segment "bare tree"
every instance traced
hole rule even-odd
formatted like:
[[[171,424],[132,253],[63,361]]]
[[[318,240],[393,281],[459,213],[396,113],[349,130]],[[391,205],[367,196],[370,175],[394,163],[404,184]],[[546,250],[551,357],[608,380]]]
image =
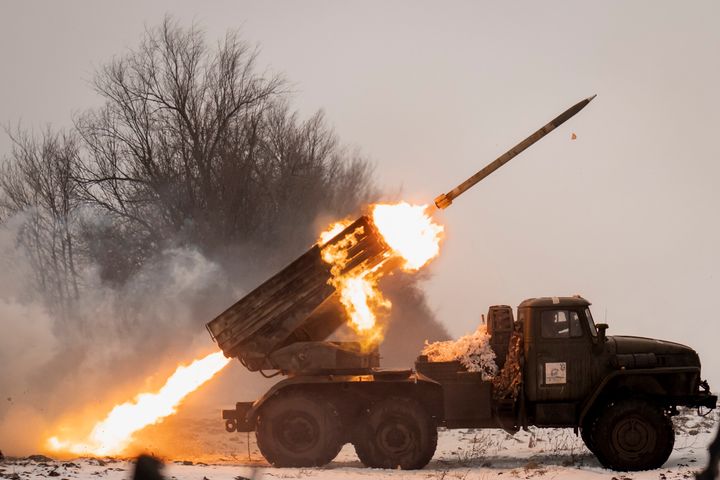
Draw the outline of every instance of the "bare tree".
[[[48,129],[37,139],[23,131],[12,133],[13,153],[0,173],[0,189],[4,192],[0,212],[6,217],[23,211],[28,219],[23,241],[37,266],[39,284],[61,302],[78,295],[77,259],[100,266],[101,279],[121,283],[167,246],[189,243],[212,255],[243,245],[259,251],[258,257],[292,252],[314,240],[314,220],[321,214],[341,217],[358,211],[374,194],[371,165],[357,153],[343,147],[321,111],[302,120],[289,106],[285,82],[278,76],[257,70],[257,52],[231,32],[215,46],[209,46],[198,28],[183,28],[168,17],[159,27],[147,30],[139,47],[99,68],[93,83],[104,104],[77,117],[73,133],[54,133]]]
[[[76,125],[88,149],[78,166],[78,182],[83,200],[104,210],[114,220],[105,237],[128,236],[127,248],[138,256],[151,255],[148,245],[160,250],[169,240],[191,243],[212,252],[231,244],[259,242],[270,246],[293,239],[306,243],[310,225],[320,211],[347,214],[371,193],[371,167],[357,155],[349,156],[319,112],[303,122],[288,107],[283,79],[256,72],[257,53],[231,32],[214,50],[206,44],[202,32],[194,28],[184,29],[168,18],[159,28],[148,30],[140,47],[106,65],[97,74],[94,87],[105,100],[104,106],[79,118]],[[128,269],[114,264],[115,272]]]
[[[73,166],[77,161],[79,150],[77,138],[72,134],[54,132],[48,128],[37,138],[18,128],[13,132],[7,131],[13,143],[12,152],[0,170],[0,214],[5,221],[9,216],[21,214],[27,216],[19,236],[33,263],[39,287],[55,302],[63,307],[79,296],[75,234],[73,227],[79,203],[76,186],[73,180]]]
[[[81,171],[84,197],[114,215],[132,222],[145,230],[149,238],[158,240],[167,228],[180,232],[188,219],[197,218],[223,204],[221,194],[215,187],[223,174],[224,161],[230,152],[248,156],[253,152],[254,126],[265,102],[280,91],[283,82],[277,77],[267,79],[253,72],[257,53],[251,50],[234,35],[229,34],[214,53],[208,48],[201,32],[195,29],[183,30],[167,18],[161,27],[148,31],[140,48],[104,67],[97,76],[94,86],[106,102],[104,108],[87,114],[76,123],[90,151]]]
[[[357,211],[360,206],[376,195],[372,182],[372,169],[369,163],[358,155],[349,155],[347,149],[340,147],[336,134],[327,126],[322,112],[317,113],[304,122],[299,121],[297,113],[291,113],[286,102],[277,102],[265,115],[265,136],[262,142],[256,170],[256,184],[262,189],[256,194],[264,197],[262,217],[267,220],[265,231],[259,233],[263,242],[275,242],[286,239],[293,232],[305,232],[319,212],[323,211],[341,216]]]

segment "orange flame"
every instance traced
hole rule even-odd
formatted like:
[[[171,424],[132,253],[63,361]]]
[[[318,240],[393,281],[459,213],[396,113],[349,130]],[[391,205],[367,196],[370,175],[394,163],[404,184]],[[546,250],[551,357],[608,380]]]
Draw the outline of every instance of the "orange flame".
[[[380,232],[385,242],[392,250],[394,254],[405,261],[404,268],[411,271],[418,270],[432,259],[438,255],[441,236],[444,230],[442,226],[435,223],[427,213],[427,205],[412,205],[405,202],[393,205],[378,204],[373,207],[372,214],[373,222]]]
[[[344,230],[344,229],[352,223],[348,220],[344,220],[333,223],[326,230],[319,235],[319,244],[322,245],[329,241]]]
[[[133,438],[133,434],[147,426],[152,425],[175,413],[178,406],[185,397],[209,380],[230,362],[220,351],[197,360],[186,366],[180,365],[168,379],[163,387],[157,393],[142,393],[137,395],[134,400],[115,406],[103,420],[95,425],[92,431],[84,441],[77,441],[60,440],[56,435],[48,439],[48,446],[52,451],[86,455],[112,455],[121,454],[130,444]]]
[[[375,269],[355,269],[349,273],[342,272],[347,263],[348,250],[358,242],[357,236],[363,234],[363,227],[359,227],[334,244],[326,246],[321,250],[322,259],[332,266],[330,284],[334,286],[339,293],[341,302],[345,308],[355,329],[362,333],[367,333],[375,324],[375,316],[374,311],[380,308],[390,308],[390,302],[384,298],[376,287]],[[350,222],[342,221],[332,225],[320,235],[320,241],[325,242],[329,241],[342,231]]]
[[[412,205],[402,202],[397,204],[375,204],[371,210],[371,217],[384,242],[389,248],[381,262],[372,267],[356,268],[349,272],[342,273],[347,263],[348,249],[357,243],[357,235],[362,234],[362,227],[348,234],[338,242],[324,247],[321,252],[323,260],[332,265],[330,284],[334,286],[355,330],[364,336],[368,343],[373,343],[382,336],[376,327],[377,314],[391,309],[391,302],[384,298],[378,287],[378,281],[385,274],[382,268],[391,258],[400,258],[403,262],[403,268],[408,271],[416,271],[425,265],[439,253],[439,244],[443,231],[443,227],[435,223],[427,213],[427,205]],[[320,235],[319,243],[323,245],[340,233],[350,222],[345,221],[335,223]]]

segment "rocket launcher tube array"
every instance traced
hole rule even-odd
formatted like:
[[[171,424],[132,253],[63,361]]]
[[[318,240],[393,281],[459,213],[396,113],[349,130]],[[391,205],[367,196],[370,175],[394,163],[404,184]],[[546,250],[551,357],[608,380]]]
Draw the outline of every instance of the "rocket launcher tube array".
[[[347,256],[342,272],[360,268],[370,268],[382,260],[387,248],[369,217],[362,216],[337,235],[323,245],[315,245],[279,272],[258,286],[207,324],[207,329],[227,357],[238,357],[250,371],[265,369],[285,369],[286,365],[274,362],[273,353],[292,344],[303,342],[317,342],[325,339],[344,323],[344,319],[322,309],[323,305],[335,292],[335,287],[329,284],[331,277],[331,266],[322,259],[322,250],[340,242],[348,235],[355,232],[356,242],[346,248]],[[331,309],[332,305],[325,305],[325,309]]]
[[[544,126],[510,149],[505,153],[450,191],[435,198],[434,203],[438,209],[444,209],[451,205],[453,200],[498,169],[506,163],[572,117],[585,107],[588,103],[594,99],[596,94],[577,103],[556,117]]]

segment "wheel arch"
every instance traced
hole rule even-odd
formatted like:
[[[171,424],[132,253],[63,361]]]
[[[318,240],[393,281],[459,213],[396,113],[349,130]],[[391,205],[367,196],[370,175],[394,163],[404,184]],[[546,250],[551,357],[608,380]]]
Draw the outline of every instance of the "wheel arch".
[[[660,403],[672,404],[672,398],[674,381],[681,376],[699,374],[699,367],[672,367],[667,368],[616,370],[605,377],[581,406],[580,413],[577,420],[577,426],[580,427],[591,412],[612,398],[635,396],[640,396],[664,400]]]

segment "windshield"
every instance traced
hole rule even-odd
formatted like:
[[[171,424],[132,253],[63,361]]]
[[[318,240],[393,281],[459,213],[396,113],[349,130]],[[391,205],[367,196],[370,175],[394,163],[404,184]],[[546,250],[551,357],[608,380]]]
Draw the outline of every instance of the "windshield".
[[[588,323],[588,327],[590,332],[592,336],[597,336],[597,332],[591,313],[589,308],[586,308],[585,311],[586,318]]]

